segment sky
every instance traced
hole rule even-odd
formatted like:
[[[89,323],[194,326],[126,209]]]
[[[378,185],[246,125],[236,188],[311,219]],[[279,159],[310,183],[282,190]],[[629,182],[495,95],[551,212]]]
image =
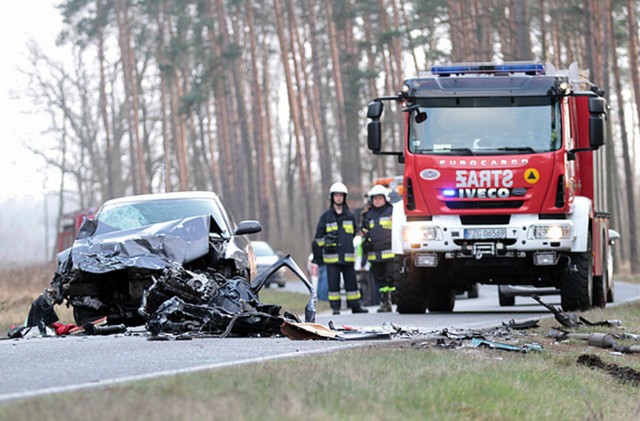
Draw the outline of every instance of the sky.
[[[0,202],[26,196],[41,196],[44,192],[44,180],[47,175],[41,171],[43,161],[23,146],[42,135],[48,122],[46,116],[29,114],[30,106],[29,102],[12,99],[25,83],[25,78],[18,69],[27,67],[27,43],[31,39],[38,43],[46,54],[59,59],[64,50],[55,46],[55,38],[62,28],[61,18],[52,1],[46,0],[0,0],[0,56],[2,60],[0,71],[0,166],[2,173],[0,180]]]
[[[61,18],[54,6],[57,2],[49,0],[0,0],[0,102],[0,201],[0,267],[50,260],[53,251],[56,212],[55,193],[51,193],[57,184],[56,174],[44,172],[42,159],[34,155],[24,145],[36,141],[46,141],[47,135],[42,133],[48,124],[48,116],[28,113],[33,107],[28,101],[11,99],[25,87],[26,79],[17,69],[27,67],[27,43],[33,39],[47,55],[58,60],[64,60],[65,50],[55,46],[55,38],[62,28]]]

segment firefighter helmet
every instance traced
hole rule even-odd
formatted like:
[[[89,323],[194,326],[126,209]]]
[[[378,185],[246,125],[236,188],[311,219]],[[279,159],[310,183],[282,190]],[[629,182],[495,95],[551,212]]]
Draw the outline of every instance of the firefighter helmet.
[[[333,184],[332,184],[329,191],[331,197],[334,193],[341,193],[345,195],[345,197],[348,193],[347,187],[342,183],[341,182],[337,182]]]
[[[385,187],[383,185],[377,184],[371,188],[367,194],[370,203],[371,203],[374,196],[382,196],[384,197],[386,202],[389,202],[389,190]]]

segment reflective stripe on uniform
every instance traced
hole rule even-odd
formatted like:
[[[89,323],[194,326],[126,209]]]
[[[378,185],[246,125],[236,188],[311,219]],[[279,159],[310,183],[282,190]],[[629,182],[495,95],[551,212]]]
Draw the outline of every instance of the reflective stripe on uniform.
[[[337,222],[331,222],[326,224],[325,231],[328,232],[336,231],[338,230],[338,226]]]
[[[381,217],[379,220],[379,224],[382,228],[387,229],[392,229],[392,221],[390,217]]]
[[[392,286],[386,286],[379,288],[379,290],[381,293],[392,292],[396,291],[396,287]]]
[[[369,221],[369,228],[372,229],[373,229],[375,225],[375,221],[374,220],[370,220],[372,221]]]
[[[331,301],[339,301],[341,300],[341,296],[339,292],[329,292],[328,295],[328,300]]]
[[[318,238],[315,240],[318,245],[318,246],[323,247],[324,247],[325,243],[324,237],[320,238]]]
[[[347,262],[355,262],[355,255],[352,253],[345,253],[344,257],[344,261]]]
[[[361,299],[361,295],[359,291],[352,291],[350,292],[348,291],[346,292],[347,300],[357,300]]]
[[[384,251],[372,252],[368,253],[368,260],[372,262],[374,262],[378,260],[389,260],[394,258],[395,257],[395,253],[391,250],[382,250]]]
[[[395,257],[395,255],[393,251],[391,250],[383,250],[381,253],[381,259],[384,260],[391,259]]]
[[[323,257],[323,261],[327,264],[336,263],[339,261],[339,257],[338,254],[325,254]]]
[[[343,228],[346,234],[354,234],[354,226],[353,221],[343,221]]]

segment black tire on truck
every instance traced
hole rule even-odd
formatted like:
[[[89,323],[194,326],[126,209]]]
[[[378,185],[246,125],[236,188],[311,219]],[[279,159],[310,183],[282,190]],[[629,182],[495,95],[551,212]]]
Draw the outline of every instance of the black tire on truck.
[[[428,269],[412,266],[409,270],[407,276],[403,277],[396,287],[396,298],[397,312],[401,314],[421,314],[425,313],[427,306],[425,282],[427,282],[426,276],[428,276]]]
[[[447,285],[439,285],[437,284],[429,287],[427,297],[429,312],[452,312],[455,305],[455,289]]]
[[[590,309],[592,304],[593,285],[592,266],[593,261],[591,236],[590,232],[587,239],[587,250],[583,253],[570,253],[571,262],[570,267],[563,271],[560,286],[561,304],[563,311],[584,311]]]
[[[504,294],[500,291],[500,287],[498,287],[499,306],[503,307],[507,307],[514,306],[515,304],[515,297]]]
[[[479,285],[478,283],[474,283],[469,289],[467,292],[469,300],[470,299],[478,298],[479,296]]]

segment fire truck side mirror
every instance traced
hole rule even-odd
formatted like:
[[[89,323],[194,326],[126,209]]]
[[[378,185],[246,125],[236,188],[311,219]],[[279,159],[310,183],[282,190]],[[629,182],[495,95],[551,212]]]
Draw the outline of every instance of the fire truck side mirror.
[[[367,126],[368,136],[368,147],[374,154],[379,152],[381,148],[381,124],[380,120],[384,107],[382,101],[373,101],[368,105],[367,118],[371,119]]]
[[[606,111],[606,102],[604,98],[598,97],[590,97],[588,102],[589,112],[593,114],[604,114]]]
[[[367,127],[368,135],[368,147],[374,154],[380,151],[381,147],[381,123],[379,119],[374,119],[368,123]]]
[[[589,132],[590,148],[597,149],[605,144],[605,130],[606,108],[606,102],[604,98],[598,97],[591,97],[589,100],[588,105],[590,113],[589,124]]]
[[[368,105],[367,118],[375,120],[379,119],[381,117],[384,107],[382,102],[380,101],[373,101]]]

